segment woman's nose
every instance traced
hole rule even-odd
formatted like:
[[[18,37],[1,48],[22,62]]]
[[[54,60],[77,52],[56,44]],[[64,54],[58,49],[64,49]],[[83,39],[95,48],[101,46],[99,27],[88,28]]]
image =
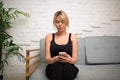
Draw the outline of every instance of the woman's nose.
[[[62,22],[60,22],[59,25],[62,25]]]

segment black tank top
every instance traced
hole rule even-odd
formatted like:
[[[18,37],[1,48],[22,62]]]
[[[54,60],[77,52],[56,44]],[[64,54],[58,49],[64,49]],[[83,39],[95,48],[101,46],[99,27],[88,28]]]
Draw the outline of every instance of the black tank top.
[[[53,57],[59,55],[59,52],[65,52],[69,54],[71,57],[72,55],[72,43],[71,38],[71,34],[70,32],[67,44],[63,45],[56,44],[55,41],[55,34],[53,32],[52,37],[52,39],[50,47],[51,57]]]

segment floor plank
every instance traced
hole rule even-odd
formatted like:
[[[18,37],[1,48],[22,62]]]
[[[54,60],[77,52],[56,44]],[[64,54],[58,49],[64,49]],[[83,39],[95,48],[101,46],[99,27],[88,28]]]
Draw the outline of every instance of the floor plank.
[[[23,77],[4,77],[3,80],[25,80],[25,78]]]

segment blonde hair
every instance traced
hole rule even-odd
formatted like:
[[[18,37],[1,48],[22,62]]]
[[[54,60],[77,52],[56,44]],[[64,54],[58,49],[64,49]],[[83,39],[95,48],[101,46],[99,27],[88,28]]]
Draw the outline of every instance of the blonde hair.
[[[54,27],[55,25],[55,21],[57,16],[63,16],[64,20],[65,20],[66,26],[69,26],[69,20],[67,15],[64,11],[60,10],[61,11],[57,11],[54,15],[53,22]]]

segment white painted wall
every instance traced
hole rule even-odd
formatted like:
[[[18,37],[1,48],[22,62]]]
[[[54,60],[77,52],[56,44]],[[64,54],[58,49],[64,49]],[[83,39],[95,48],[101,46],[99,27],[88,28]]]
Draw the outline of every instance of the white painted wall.
[[[120,36],[120,28],[119,30],[120,24],[120,0],[1,0],[3,1],[5,5],[3,5],[7,8],[9,7],[16,8],[23,11],[28,12],[30,13],[30,17],[28,18],[21,16],[15,21],[13,21],[12,25],[14,26],[8,32],[13,36],[14,42],[15,42],[20,45],[23,49],[22,53],[25,55],[25,51],[26,49],[30,49],[39,48],[39,41],[42,37],[43,39],[47,33],[55,32],[55,28],[53,26],[52,21],[54,13],[59,10],[63,10],[67,13],[70,20],[70,26],[68,30],[70,32],[78,34],[79,37],[94,36]],[[6,65],[5,76],[18,76],[16,77],[24,76],[25,74],[25,63],[21,63],[16,60],[16,58],[9,59],[10,63],[9,67],[7,66]]]

